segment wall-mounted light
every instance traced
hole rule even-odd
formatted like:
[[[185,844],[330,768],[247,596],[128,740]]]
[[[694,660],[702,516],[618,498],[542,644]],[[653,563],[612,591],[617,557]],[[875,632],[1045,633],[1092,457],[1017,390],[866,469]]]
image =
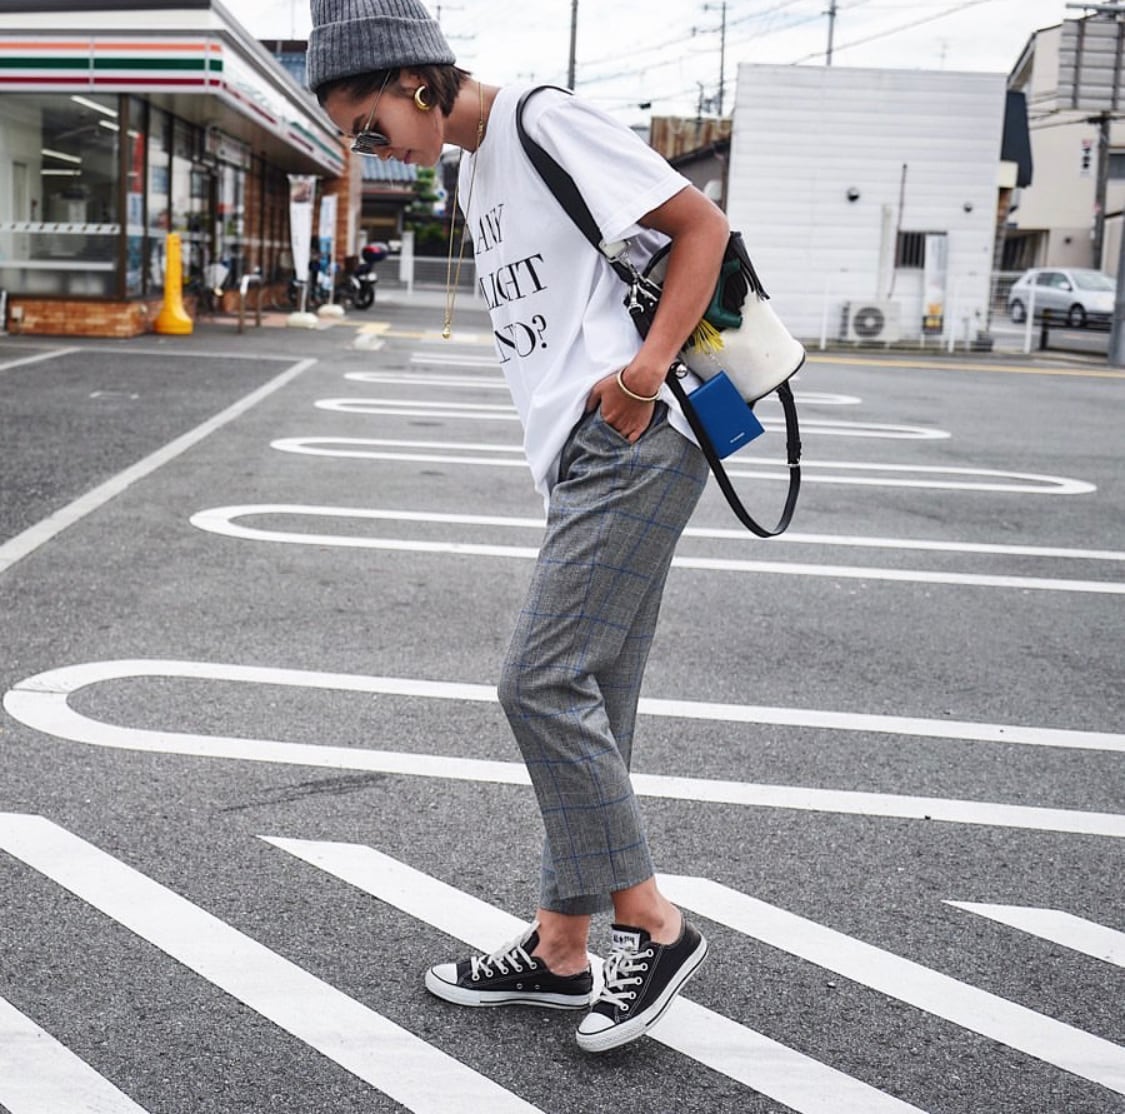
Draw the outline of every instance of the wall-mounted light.
[[[848,188],[846,192],[847,200],[852,203],[858,201],[861,195],[859,189],[853,186]]]
[[[972,213],[974,208],[974,204],[970,201],[966,201],[963,205],[963,209],[966,214]]]

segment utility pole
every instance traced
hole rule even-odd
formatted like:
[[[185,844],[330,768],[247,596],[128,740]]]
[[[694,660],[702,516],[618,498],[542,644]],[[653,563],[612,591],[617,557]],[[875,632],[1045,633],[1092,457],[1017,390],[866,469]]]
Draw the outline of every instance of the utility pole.
[[[568,74],[568,88],[574,91],[576,79],[576,54],[578,7],[578,0],[572,0],[570,46]]]
[[[718,117],[722,117],[724,112],[725,92],[725,66],[727,15],[727,0],[722,0],[722,3],[706,3],[702,6],[704,11],[717,11],[721,12],[720,35],[720,61],[719,82],[716,108]],[[693,29],[693,35],[697,33],[698,29]],[[708,32],[713,31],[712,27],[708,28]]]
[[[830,67],[832,62],[834,47],[834,33],[838,7],[837,0],[830,0],[830,5],[827,14],[829,22],[828,25],[828,43],[826,55],[826,65]]]
[[[1100,270],[1103,265],[1104,243],[1111,121],[1119,110],[1119,97],[1122,81],[1122,21],[1125,16],[1125,3],[1119,0],[1112,3],[1066,3],[1066,9],[1077,9],[1086,13],[1078,22],[1080,37],[1087,23],[1108,23],[1117,27],[1117,49],[1112,88],[1111,111],[1106,111],[1104,104],[1089,106],[1101,109],[1097,117],[1088,118],[1087,122],[1099,125],[1097,198],[1095,204],[1092,266]],[[1125,367],[1125,229],[1123,229],[1119,249],[1114,312],[1108,351],[1108,364],[1113,367]],[[1082,87],[1083,72],[1076,73],[1073,108],[1088,107],[1080,103],[1078,90]],[[1081,44],[1077,70],[1083,70]],[[1110,17],[1102,21],[1097,17]]]
[[[1097,117],[1091,118],[1087,121],[1098,125],[1098,161],[1096,187],[1095,214],[1092,242],[1092,267],[1097,270],[1102,270],[1109,174],[1110,128],[1112,118],[1109,113],[1102,113]]]

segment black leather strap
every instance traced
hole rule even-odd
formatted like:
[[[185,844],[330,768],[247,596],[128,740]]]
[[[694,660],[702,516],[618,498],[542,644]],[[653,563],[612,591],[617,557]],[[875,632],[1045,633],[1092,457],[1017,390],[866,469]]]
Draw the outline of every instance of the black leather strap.
[[[795,402],[789,382],[784,382],[776,389],[785,413],[787,437],[787,458],[790,476],[787,498],[777,525],[771,530],[761,526],[745,508],[712,444],[681,382],[675,365],[667,374],[666,379],[686,418],[702,450],[719,487],[735,515],[746,528],[759,537],[768,538],[782,534],[790,524],[800,490],[801,474],[800,468],[801,446]],[[526,92],[521,98],[517,110],[517,128],[522,146],[529,159],[563,209],[589,242],[609,263],[618,275],[634,291],[629,307],[634,323],[643,338],[652,322],[648,307],[637,300],[637,282],[644,282],[633,269],[605,254],[600,229],[573,179],[558,162],[528,135],[522,120],[527,100],[539,92],[560,87],[540,86]],[[747,257],[746,262],[756,284],[757,279]]]

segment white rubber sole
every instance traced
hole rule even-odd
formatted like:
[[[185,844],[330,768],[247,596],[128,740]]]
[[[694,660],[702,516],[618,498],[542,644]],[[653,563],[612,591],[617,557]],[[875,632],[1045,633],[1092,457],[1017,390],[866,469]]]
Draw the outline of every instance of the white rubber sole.
[[[599,1053],[618,1047],[641,1037],[658,1023],[683,987],[694,974],[706,957],[708,946],[706,939],[701,937],[700,944],[680,968],[675,979],[669,983],[655,1003],[640,1015],[600,1032],[588,1034],[576,1032],[576,1040],[582,1050],[593,1053]]]
[[[579,996],[544,993],[532,994],[525,992],[491,991],[475,991],[446,981],[438,976],[430,969],[425,974],[425,985],[428,991],[437,997],[454,1004],[471,1007],[489,1007],[517,1005],[566,1010],[588,1010],[592,1003],[592,995]]]

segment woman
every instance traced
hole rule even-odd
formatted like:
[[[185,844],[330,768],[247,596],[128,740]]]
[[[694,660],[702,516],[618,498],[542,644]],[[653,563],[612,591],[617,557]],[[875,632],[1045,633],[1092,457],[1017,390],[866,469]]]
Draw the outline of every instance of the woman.
[[[535,484],[547,501],[548,523],[529,593],[501,673],[499,697],[528,769],[547,830],[536,919],[519,939],[490,954],[432,967],[426,974],[427,989],[442,999],[468,1006],[520,1004],[589,1010],[576,1035],[587,1051],[603,1051],[639,1037],[657,1021],[707,953],[705,939],[659,891],[628,770],[642,676],[674,547],[703,489],[708,469],[681,416],[666,396],[664,375],[709,303],[729,234],[725,216],[629,130],[562,90],[542,90],[529,99],[522,118],[528,133],[572,175],[608,242],[628,239],[635,264],[671,239],[664,293],[653,327],[642,343],[623,305],[624,285],[562,211],[520,148],[516,119],[524,89],[489,87],[459,68],[438,27],[417,0],[313,0],[308,80],[328,114],[361,153],[432,167],[448,142],[464,149],[458,192],[495,334],[497,352],[523,424],[525,450]],[[587,945],[592,913],[613,909],[614,925],[603,990],[593,1003]]]

